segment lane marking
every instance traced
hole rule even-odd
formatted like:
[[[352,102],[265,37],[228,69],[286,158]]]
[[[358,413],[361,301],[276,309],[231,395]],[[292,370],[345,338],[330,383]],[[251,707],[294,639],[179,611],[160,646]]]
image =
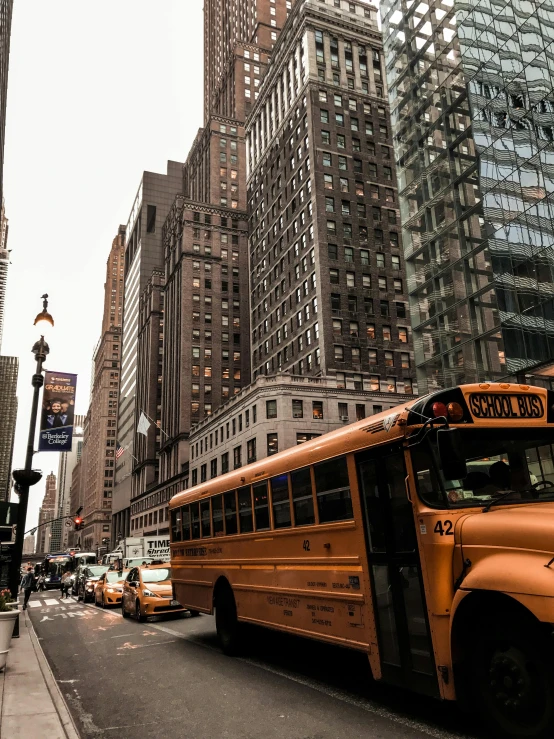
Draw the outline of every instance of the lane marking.
[[[32,608],[41,607],[42,604],[40,600],[39,601],[35,600],[31,600],[28,602],[28,606]]]
[[[394,713],[388,709],[369,699],[359,698],[339,689],[335,689],[314,679],[302,677],[283,669],[274,668],[260,661],[250,658],[235,658],[236,660],[302,685],[341,702],[348,704],[392,722],[423,733],[436,739],[476,739],[466,734],[449,732],[416,719]],[[149,622],[148,626],[194,644],[208,650],[222,655],[221,650],[217,647],[205,644],[197,638],[191,637],[168,627]],[[120,609],[119,611],[104,613],[123,620]],[[83,604],[87,607],[99,610],[92,604]],[[167,641],[159,644],[171,643]]]
[[[45,605],[49,606],[58,605],[58,599],[48,598],[50,599],[45,599]]]
[[[421,732],[436,739],[475,739],[471,736],[466,734],[448,732],[425,722],[395,713],[373,701],[369,699],[359,698],[339,689],[335,689],[326,684],[310,678],[302,677],[283,669],[274,668],[260,661],[250,658],[234,658],[239,661],[250,665],[310,688],[322,694],[353,706],[405,727]],[[206,644],[196,638],[192,638],[173,629],[149,622],[149,626],[178,637],[179,639],[193,643],[204,648],[222,655],[221,649]]]

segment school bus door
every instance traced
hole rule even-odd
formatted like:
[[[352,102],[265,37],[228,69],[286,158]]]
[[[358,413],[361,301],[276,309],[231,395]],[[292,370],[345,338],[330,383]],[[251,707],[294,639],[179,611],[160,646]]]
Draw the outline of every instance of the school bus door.
[[[408,497],[405,481],[406,473],[403,449],[399,443],[366,451],[356,456],[359,488],[363,509],[369,567],[372,583],[383,680],[387,682],[430,695],[438,695],[438,684],[428,622],[412,504]]]

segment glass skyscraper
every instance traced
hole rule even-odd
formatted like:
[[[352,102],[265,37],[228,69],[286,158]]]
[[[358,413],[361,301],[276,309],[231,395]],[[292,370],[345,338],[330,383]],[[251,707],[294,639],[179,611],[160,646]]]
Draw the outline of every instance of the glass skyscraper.
[[[553,148],[554,106],[554,3],[529,0],[385,0],[381,7],[391,110],[398,172],[403,233],[419,386],[423,391],[464,382],[520,377],[534,366],[554,356],[554,153]]]

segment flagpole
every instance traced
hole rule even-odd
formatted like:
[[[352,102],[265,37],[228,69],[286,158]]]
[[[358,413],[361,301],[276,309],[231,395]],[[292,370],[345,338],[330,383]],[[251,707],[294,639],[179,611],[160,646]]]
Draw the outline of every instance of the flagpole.
[[[168,434],[163,430],[161,426],[158,426],[157,422],[156,422],[151,418],[141,409],[141,413],[155,426],[165,435],[168,440],[170,438]]]
[[[122,454],[117,457],[115,458],[118,459],[122,456],[123,456],[123,453],[127,452],[129,453],[130,456],[134,459],[137,464],[139,464],[139,462],[137,458],[130,452],[127,451],[130,445],[130,444],[125,447],[121,447],[118,440],[116,440],[116,444],[120,446],[121,450],[122,448],[123,450]],[[117,450],[116,453],[117,455]]]

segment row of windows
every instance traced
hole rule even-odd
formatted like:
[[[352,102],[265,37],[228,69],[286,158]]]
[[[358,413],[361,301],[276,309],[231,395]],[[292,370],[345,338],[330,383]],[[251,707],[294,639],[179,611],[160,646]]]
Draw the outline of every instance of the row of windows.
[[[347,322],[340,319],[332,319],[333,336],[342,336],[345,329],[350,337],[355,338],[360,338],[363,334],[358,320],[351,320]],[[381,328],[381,336],[382,340],[388,342],[393,340],[393,331],[391,325],[383,325]],[[378,336],[375,323],[367,323],[366,324],[366,335],[368,340],[375,340]],[[408,327],[397,327],[397,338],[402,343],[408,343]]]
[[[356,255],[358,256],[362,266],[371,266],[370,252],[366,249],[358,249],[354,247],[346,246],[339,250],[338,244],[328,244],[328,256],[330,260],[348,263],[354,263]],[[375,252],[376,267],[382,269],[386,269],[386,254],[383,252]],[[390,265],[393,270],[401,270],[401,256],[392,254],[390,258]],[[396,239],[394,239],[395,245],[397,245]],[[397,238],[399,234],[394,234]]]
[[[334,345],[334,360],[343,363],[349,356],[350,361],[355,365],[361,365],[362,361],[362,349],[358,346],[347,347],[340,345]],[[408,352],[403,352],[383,351],[382,356],[385,367],[392,368],[396,366],[395,355],[399,355],[398,360],[402,369],[409,369],[411,365],[410,356]],[[378,349],[367,349],[367,363],[369,367],[373,367],[378,366]],[[396,381],[394,390],[387,389],[388,392],[396,392]]]
[[[342,457],[274,477],[269,480],[246,486],[171,511],[171,537],[173,542],[185,541],[310,525],[351,519],[353,515],[350,489],[346,458]]]
[[[331,293],[331,308],[334,315],[343,310],[347,310],[351,313],[358,312],[359,301],[357,295],[349,295],[345,297],[337,293]],[[375,302],[373,298],[367,297],[363,297],[363,308],[366,316],[375,316]],[[388,300],[379,300],[378,315],[387,318],[391,316],[390,309],[390,304]],[[400,302],[396,302],[396,318],[407,318],[406,306],[405,303]]]
[[[197,458],[199,454],[203,454],[204,450],[208,452],[208,438],[209,440],[209,449],[213,448],[214,437],[215,439],[215,447],[217,447],[220,440],[222,444],[226,438],[227,440],[233,435],[243,430],[243,414],[241,413],[235,418],[223,425],[207,436],[191,446],[191,459]],[[253,424],[257,422],[257,406],[253,405],[251,409],[245,409],[244,414],[244,422],[245,428],[249,428],[251,415]]]
[[[257,439],[254,437],[247,441],[247,465],[257,461]],[[278,437],[277,433],[267,434],[267,456],[270,456],[278,452]],[[296,432],[296,444],[299,445],[322,435],[318,433],[308,432]],[[237,447],[233,451],[234,468],[237,469],[242,466],[242,445]],[[218,459],[215,458],[210,461],[210,480],[218,476]],[[229,471],[228,460],[228,452],[221,457],[222,464],[221,467],[221,475]],[[207,479],[207,463],[200,465],[200,482],[205,482]],[[192,470],[192,485],[196,485],[198,481],[198,468]],[[362,407],[365,414],[365,406],[356,406],[356,408]],[[380,409],[380,406],[374,406],[374,413],[380,411],[375,411],[375,407]],[[357,416],[358,420],[364,416]]]
[[[354,132],[359,132],[364,131],[366,136],[374,136],[376,129],[372,120],[367,120],[361,124],[359,117],[350,116],[350,130]],[[325,109],[320,109],[320,123],[327,124],[331,123],[331,116],[329,111]],[[379,123],[378,128],[379,133],[382,138],[388,139],[389,131],[385,121]],[[343,113],[335,112],[334,119],[336,126],[341,127],[345,127],[345,116]]]
[[[131,530],[137,530],[149,526],[160,524],[169,520],[169,508],[158,510],[141,516],[137,516],[137,518],[131,519]]]
[[[358,275],[358,281],[355,272],[346,271],[345,276],[346,288],[354,288],[360,284],[360,276],[361,278],[361,286],[365,289],[372,289],[372,278],[370,274],[366,274]],[[336,285],[340,284],[340,273],[338,269],[331,268],[329,271],[329,280],[331,285]],[[393,278],[392,283],[395,293],[399,294],[403,294],[403,281],[399,278]],[[377,279],[379,289],[386,292],[389,288],[388,277],[380,276]]]

